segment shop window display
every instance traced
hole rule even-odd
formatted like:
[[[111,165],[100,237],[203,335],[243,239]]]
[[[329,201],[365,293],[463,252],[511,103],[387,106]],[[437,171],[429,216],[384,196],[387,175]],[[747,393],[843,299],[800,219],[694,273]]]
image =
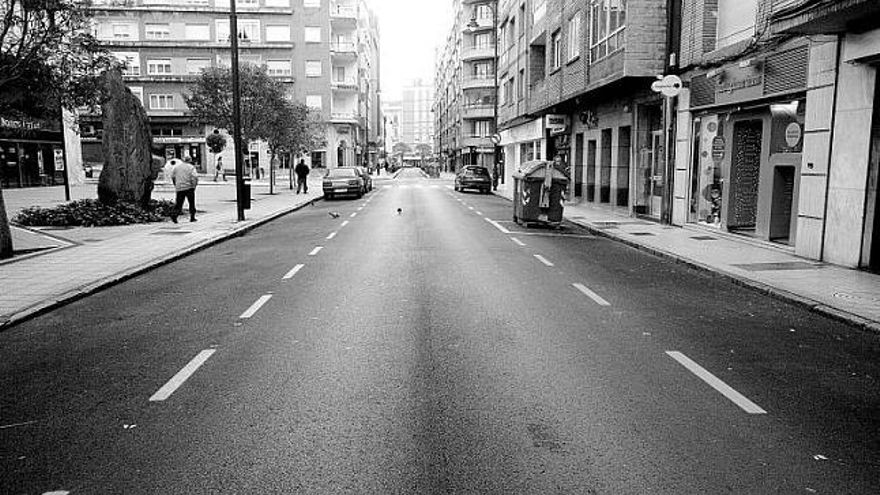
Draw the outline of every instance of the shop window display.
[[[723,198],[724,178],[727,174],[725,169],[727,162],[725,158],[724,120],[716,114],[704,116],[695,121],[695,148],[693,171],[694,180],[691,198],[690,221],[709,225],[715,227],[720,227]]]

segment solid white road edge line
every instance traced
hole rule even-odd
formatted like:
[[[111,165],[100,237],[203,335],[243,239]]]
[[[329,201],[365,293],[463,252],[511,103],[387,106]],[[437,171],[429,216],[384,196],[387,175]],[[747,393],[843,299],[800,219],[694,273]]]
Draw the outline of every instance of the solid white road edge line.
[[[766,414],[766,411],[757,405],[690,359],[682,353],[677,351],[666,351],[667,355],[674,359],[694,374],[737,405],[749,414]]]
[[[534,257],[536,258],[544,264],[551,267],[555,265],[554,264],[539,254],[535,254]]]
[[[573,283],[572,285],[581,292],[585,295],[592,299],[593,301],[602,306],[610,306],[610,303],[591,290],[585,286],[579,283]]]
[[[330,240],[334,238],[337,234],[337,232],[332,232],[325,238],[328,240]]]
[[[314,256],[315,255],[323,249],[323,246],[317,246],[307,255],[312,256]]]
[[[500,231],[505,234],[510,234],[511,232],[507,229],[502,226],[497,222],[488,218],[489,217],[484,217],[486,221],[493,225],[494,226]]]
[[[288,273],[283,276],[283,280],[291,279],[294,275],[304,267],[304,264],[297,264],[296,266],[291,269]]]
[[[197,355],[182,369],[176,374],[152,396],[148,400],[152,402],[159,401],[164,401],[174,393],[199,367],[203,365],[206,361],[216,350],[212,349],[202,351]]]
[[[521,241],[517,238],[515,237],[511,237],[510,239],[519,246],[524,247],[527,245]]]
[[[241,319],[246,319],[251,317],[267,302],[272,298],[272,294],[268,294],[262,296],[255,302],[243,313],[240,316]]]

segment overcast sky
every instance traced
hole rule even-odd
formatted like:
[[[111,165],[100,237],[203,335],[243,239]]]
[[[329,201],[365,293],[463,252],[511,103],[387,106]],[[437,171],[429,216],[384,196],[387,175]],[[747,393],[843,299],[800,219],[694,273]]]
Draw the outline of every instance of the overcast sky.
[[[421,78],[429,82],[433,82],[434,52],[435,47],[444,43],[452,22],[452,10],[453,0],[367,0],[379,19],[381,82],[384,102],[399,99],[402,87],[409,81],[416,78]]]

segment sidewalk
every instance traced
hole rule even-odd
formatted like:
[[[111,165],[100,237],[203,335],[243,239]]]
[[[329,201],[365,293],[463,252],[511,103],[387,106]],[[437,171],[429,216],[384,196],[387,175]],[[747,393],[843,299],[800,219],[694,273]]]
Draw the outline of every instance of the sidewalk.
[[[202,176],[196,194],[197,222],[188,222],[185,214],[178,225],[168,222],[113,227],[87,228],[13,228],[16,256],[0,263],[0,330],[13,324],[142,273],[154,267],[177,259],[231,237],[239,235],[257,226],[302,207],[322,197],[320,174],[311,174],[309,182],[309,194],[297,194],[288,188],[287,180],[278,180],[274,195],[269,195],[267,181],[253,181],[251,209],[245,211],[246,221],[237,222],[234,182],[213,184],[212,177]],[[3,191],[10,219],[25,206],[51,206],[65,202],[63,188],[8,189]],[[70,190],[72,199],[95,197],[97,184],[93,182]],[[159,183],[151,196],[155,199],[173,199],[174,193],[172,187]]]
[[[692,226],[678,227],[665,225],[632,217],[623,211],[589,205],[566,203],[564,210],[564,217],[598,235],[619,241],[642,250],[720,275],[737,283],[779,298],[800,304],[820,313],[880,333],[880,275],[874,274],[798,257],[785,246],[775,246],[733,234]],[[512,200],[512,184],[500,185],[495,194]]]

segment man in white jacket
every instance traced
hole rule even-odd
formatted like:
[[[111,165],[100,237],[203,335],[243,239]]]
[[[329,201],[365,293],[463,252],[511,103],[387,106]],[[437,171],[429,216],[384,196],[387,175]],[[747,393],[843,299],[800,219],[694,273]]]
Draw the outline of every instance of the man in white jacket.
[[[189,156],[172,167],[170,176],[176,191],[176,202],[174,211],[171,218],[174,223],[177,223],[177,217],[181,214],[184,200],[185,198],[188,202],[191,222],[197,221],[195,215],[196,211],[195,202],[195,189],[198,183],[198,177],[196,169],[190,162]]]

